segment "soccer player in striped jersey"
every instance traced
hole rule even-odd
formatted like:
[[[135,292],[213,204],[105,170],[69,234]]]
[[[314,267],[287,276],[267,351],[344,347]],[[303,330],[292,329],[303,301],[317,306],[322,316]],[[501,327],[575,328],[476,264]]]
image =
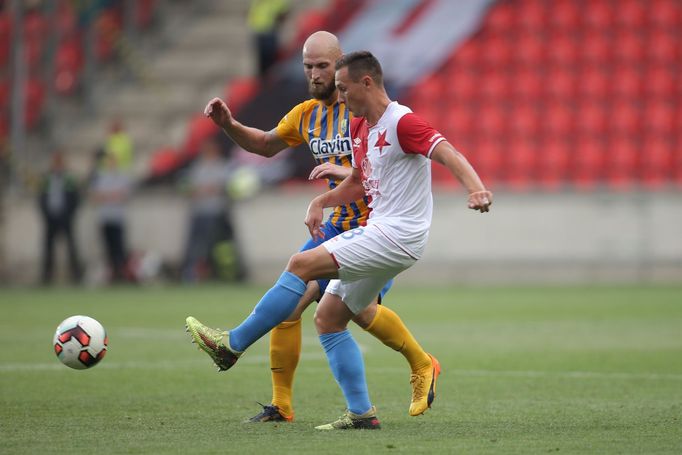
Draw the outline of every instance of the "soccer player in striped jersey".
[[[334,79],[334,63],[342,54],[338,40],[333,34],[321,31],[313,34],[306,40],[303,50],[303,65],[312,98],[297,105],[281,119],[277,127],[268,132],[243,125],[234,118],[225,102],[216,97],[208,103],[205,112],[231,139],[248,152],[270,157],[289,147],[306,142],[318,164],[309,175],[311,179],[326,178],[330,189],[334,189],[351,171],[352,145],[350,135],[351,115],[345,104],[339,102]],[[301,315],[308,306],[323,295],[329,280],[323,279],[309,282],[293,313],[280,316],[271,316],[272,325],[244,324],[230,333],[230,348],[240,352],[270,330],[270,356],[273,390],[272,404],[263,407],[263,411],[249,420],[255,422],[293,420],[292,392],[295,370],[300,357],[301,341]],[[435,358],[424,351],[397,314],[383,305],[377,305],[379,296],[368,308],[354,317],[354,321],[389,347],[403,354],[411,368],[412,399],[409,410],[410,415],[420,415],[430,407],[437,378],[441,368]],[[367,198],[336,207],[322,228],[325,239],[310,239],[299,251],[308,250],[337,235],[365,224],[369,212]],[[229,368],[222,360],[221,342],[224,333],[213,331],[216,340],[211,341],[209,332],[193,318],[188,318],[188,327],[198,345],[212,357],[221,370]],[[382,296],[387,290],[390,283],[380,292]],[[198,337],[194,328],[200,327]]]

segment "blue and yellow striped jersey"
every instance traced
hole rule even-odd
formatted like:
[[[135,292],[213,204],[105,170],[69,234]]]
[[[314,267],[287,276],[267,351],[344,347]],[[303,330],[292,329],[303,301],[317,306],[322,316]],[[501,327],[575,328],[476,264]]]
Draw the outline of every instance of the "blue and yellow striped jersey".
[[[319,164],[330,162],[334,164],[351,167],[352,147],[350,135],[350,122],[352,115],[343,103],[336,102],[331,105],[326,105],[320,101],[311,99],[297,105],[283,117],[276,128],[277,135],[290,146],[296,146],[304,142],[308,144],[315,160]],[[365,198],[349,204],[336,207],[328,220],[336,227],[345,231],[365,224],[369,213],[368,200]],[[335,179],[327,178],[329,189],[335,188],[339,182]]]

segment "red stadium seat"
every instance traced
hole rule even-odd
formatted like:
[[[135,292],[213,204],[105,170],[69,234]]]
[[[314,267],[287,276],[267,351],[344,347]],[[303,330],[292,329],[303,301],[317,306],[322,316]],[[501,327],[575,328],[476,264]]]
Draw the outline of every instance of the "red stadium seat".
[[[608,118],[608,114],[605,106],[599,103],[588,100],[578,105],[576,116],[576,125],[577,132],[586,135],[598,135],[602,134],[606,131]]]
[[[24,18],[24,48],[26,62],[30,73],[37,71],[39,66],[42,62],[43,54],[45,50],[46,38],[48,27],[47,21],[39,11],[29,11]]]
[[[677,36],[673,30],[655,29],[649,34],[646,46],[648,52],[648,56],[650,59],[664,63],[675,61],[680,58],[681,54],[679,34]]]
[[[615,12],[610,3],[603,1],[593,1],[589,6],[589,13],[585,14],[585,24],[594,29],[602,29],[602,30],[611,28],[614,22]]]
[[[630,189],[633,185],[637,177],[638,158],[641,153],[641,151],[633,136],[618,136],[606,144],[606,152],[605,171],[607,182],[610,188],[620,190]]]
[[[551,50],[548,52],[547,59],[549,63],[563,67],[564,71],[570,69],[575,63],[580,51],[577,40],[571,35],[566,34],[564,31],[554,33],[548,37],[547,45]]]
[[[8,65],[11,48],[11,40],[12,26],[10,13],[2,12],[0,14],[0,70],[1,70]]]
[[[42,82],[38,79],[34,78],[27,81],[25,87],[25,123],[27,128],[31,129],[36,127],[42,116],[45,97],[45,91]]]
[[[7,113],[0,111],[0,139],[4,140],[5,139],[9,136],[9,117]]]
[[[469,148],[463,151],[472,163],[483,180],[493,182],[500,180],[502,167],[502,156],[503,144],[498,140],[487,137],[483,137],[481,140],[474,144]]]
[[[682,5],[680,5],[679,0],[657,0],[656,2],[652,2],[647,10],[649,19],[653,25],[663,28],[679,26],[679,24],[682,18]]]
[[[170,147],[155,150],[151,158],[149,166],[149,177],[161,177],[178,168],[182,163],[182,159],[179,153],[174,149]]]
[[[622,99],[613,104],[609,110],[610,114],[608,120],[608,126],[609,132],[618,136],[632,136],[638,133],[642,125],[641,120],[641,109],[636,105],[632,99]]]
[[[675,113],[674,104],[664,99],[659,99],[648,102],[644,110],[644,124],[646,131],[652,134],[664,136],[668,136],[672,135],[675,129]]]
[[[56,21],[56,31],[60,37],[71,35],[77,31],[77,18],[73,3],[68,1],[66,2],[57,2]]]
[[[518,37],[515,43],[515,49],[517,53],[517,57],[519,61],[527,65],[537,65],[546,57],[547,47],[539,34],[525,32]]]
[[[534,103],[526,103],[515,106],[510,113],[510,127],[513,134],[519,137],[533,137],[537,135],[540,127],[540,119],[538,110]]]
[[[646,187],[653,188],[658,188],[662,186],[670,180],[672,176],[673,152],[673,142],[658,135],[649,135],[644,138],[642,150],[642,155],[640,165],[642,182]]]
[[[537,180],[542,187],[546,189],[553,190],[559,189],[566,182],[569,159],[572,149],[567,141],[550,136],[547,140],[543,141],[538,147],[536,160],[537,162]]]
[[[181,151],[183,155],[192,157],[200,151],[200,148],[204,141],[215,134],[219,133],[219,129],[211,120],[201,113],[195,115],[190,121],[185,141]]]
[[[478,95],[479,85],[479,77],[472,71],[467,68],[458,66],[458,69],[451,68],[447,84],[443,84],[439,78],[434,80],[434,85],[440,85],[438,91],[445,91],[449,100],[454,101],[467,101]]]
[[[493,8],[492,8],[485,20],[484,28],[494,34],[500,33],[505,34],[516,25],[517,16],[515,10],[515,6],[510,2],[502,2]]]
[[[135,3],[135,23],[138,28],[144,29],[150,26],[154,18],[157,0],[137,0]]]
[[[617,68],[613,77],[611,90],[614,95],[627,98],[633,98],[641,96],[643,91],[644,83],[642,76],[638,68],[634,65],[625,65]]]
[[[578,27],[581,23],[583,12],[581,7],[574,0],[554,0],[549,11],[549,24],[553,29],[566,30],[572,30]]]
[[[120,12],[113,8],[111,8],[102,12],[95,21],[96,36],[95,45],[95,55],[99,61],[106,61],[113,58],[116,50],[116,47],[122,31],[122,18]]]
[[[481,57],[478,43],[477,43],[470,39],[462,44],[460,46],[456,51],[448,65],[450,67],[465,68],[470,69],[478,65]]]
[[[57,50],[55,60],[55,74],[54,85],[56,92],[62,95],[69,95],[75,92],[78,87],[80,80],[80,74],[84,64],[84,58],[81,40],[74,33],[72,36],[61,43]]]
[[[509,81],[506,74],[504,74],[498,70],[488,71],[479,78],[477,86],[480,94],[483,98],[495,102],[508,94],[509,86]]]
[[[646,23],[646,18],[647,10],[655,6],[651,5],[647,5],[635,0],[628,0],[624,1],[620,1],[614,9],[615,17],[615,25],[620,27],[632,29],[640,28],[642,26]]]
[[[540,70],[536,67],[523,67],[511,77],[512,81],[511,85],[512,85],[511,91],[513,96],[524,102],[528,102],[538,98],[542,92],[544,80],[541,76]]]
[[[11,99],[10,101],[11,84],[10,80],[4,78],[0,80],[0,112],[5,111],[9,111],[10,105]]]
[[[482,62],[496,71],[498,71],[510,64],[514,45],[507,36],[490,34],[483,45],[482,54]]]
[[[600,139],[590,136],[584,136],[578,138],[574,146],[572,169],[572,179],[578,188],[583,189],[593,189],[603,180],[603,168],[606,146]]]
[[[516,138],[506,149],[504,171],[504,179],[511,189],[522,190],[529,188],[532,184],[533,178],[535,176],[536,168],[537,147],[534,141],[527,138]]]
[[[475,126],[480,134],[487,135],[504,134],[508,126],[509,120],[508,115],[503,110],[502,106],[499,103],[492,102],[481,105],[476,113],[476,119]]]
[[[617,44],[614,48],[614,58],[622,62],[638,64],[642,61],[648,52],[648,49],[645,48],[645,42],[642,36],[631,29],[627,29],[625,30],[620,30],[618,34],[616,34],[614,40]]]
[[[541,115],[542,129],[547,135],[564,138],[571,132],[575,124],[576,117],[573,110],[568,107],[566,103],[562,102],[558,102],[546,105],[545,111]]]
[[[670,98],[674,99],[678,97],[682,94],[682,80],[679,74],[674,72],[673,67],[667,64],[659,64],[647,68],[644,78],[646,82],[644,89],[645,95],[653,97]]]
[[[258,92],[259,86],[259,82],[258,78],[248,77],[232,79],[226,86],[224,97],[229,104],[231,111],[235,114]]]
[[[548,72],[546,76],[546,82],[545,87],[549,96],[559,99],[573,99],[575,96],[577,88],[577,78],[575,72],[569,71],[567,67],[559,66],[557,67],[552,67]]]
[[[324,10],[316,9],[310,9],[305,11],[297,18],[296,25],[296,35],[293,41],[294,45],[298,49],[299,45],[303,43],[307,37],[317,30],[321,30],[326,28],[325,26],[327,19],[327,15]]]
[[[421,81],[418,85],[419,89],[419,96],[413,97],[413,102],[418,100],[428,104],[434,103],[443,97],[443,88],[440,80],[438,77],[430,76]]]
[[[595,64],[589,66],[581,72],[578,78],[577,87],[578,94],[584,97],[592,99],[598,99],[606,97],[612,81],[610,76],[604,68],[599,65]]]
[[[597,28],[593,29],[589,29],[580,35],[580,41],[579,46],[582,51],[582,58],[588,62],[601,65],[610,60],[613,52],[613,42],[606,31],[601,28]]]
[[[516,11],[518,24],[522,28],[530,31],[542,29],[548,24],[548,8],[546,6],[545,2],[540,2],[533,0],[519,0],[515,6],[517,7]]]
[[[447,122],[450,131],[454,138],[466,137],[470,136],[477,122],[477,115],[474,115],[471,109],[463,108],[458,109],[454,108],[449,111]],[[432,124],[436,124],[434,120],[437,120],[437,117],[431,120]],[[425,116],[427,120],[429,119]]]

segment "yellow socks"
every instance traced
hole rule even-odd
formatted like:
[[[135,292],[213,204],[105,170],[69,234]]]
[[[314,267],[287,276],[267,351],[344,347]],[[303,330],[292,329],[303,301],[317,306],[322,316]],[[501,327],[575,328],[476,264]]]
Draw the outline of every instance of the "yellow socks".
[[[406,358],[410,365],[412,372],[416,372],[420,370],[431,366],[431,359],[419,344],[397,314],[388,308],[382,305],[378,305],[376,315],[366,330],[381,341],[386,345],[402,354]]]
[[[293,417],[292,397],[293,393],[293,381],[296,368],[300,358],[301,344],[301,319],[291,322],[282,322],[273,329],[270,334],[270,360],[273,389],[273,395],[272,404],[279,407],[280,413],[287,417]]]

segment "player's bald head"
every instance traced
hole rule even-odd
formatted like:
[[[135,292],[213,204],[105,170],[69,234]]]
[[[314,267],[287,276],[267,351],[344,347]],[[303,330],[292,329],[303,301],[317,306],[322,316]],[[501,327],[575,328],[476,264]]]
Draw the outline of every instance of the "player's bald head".
[[[317,31],[309,36],[306,40],[303,46],[303,57],[322,56],[326,57],[335,62],[342,54],[340,44],[338,38],[332,33],[325,31]]]

